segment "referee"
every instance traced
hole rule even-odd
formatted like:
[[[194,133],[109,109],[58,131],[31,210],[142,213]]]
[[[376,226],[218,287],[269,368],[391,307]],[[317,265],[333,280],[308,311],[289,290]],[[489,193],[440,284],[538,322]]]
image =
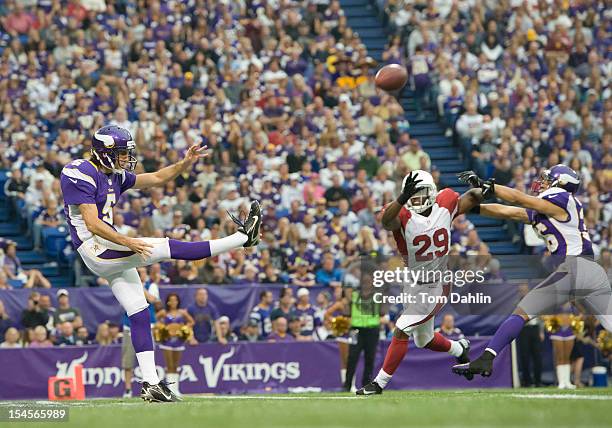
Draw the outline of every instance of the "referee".
[[[366,385],[371,381],[379,339],[380,334],[381,316],[381,305],[374,303],[373,298],[374,290],[370,275],[362,276],[361,287],[356,290],[352,290],[350,294],[351,306],[351,327],[349,352],[344,390],[348,392],[351,390],[353,379],[362,350],[363,352],[365,361],[362,379],[362,385]]]

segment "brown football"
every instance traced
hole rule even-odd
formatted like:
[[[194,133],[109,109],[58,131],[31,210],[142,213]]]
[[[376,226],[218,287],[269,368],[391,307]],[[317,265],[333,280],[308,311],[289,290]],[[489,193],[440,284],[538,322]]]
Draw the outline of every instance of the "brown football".
[[[375,82],[378,87],[386,91],[393,91],[401,89],[406,83],[408,79],[408,75],[407,71],[403,66],[396,64],[391,64],[383,67],[378,71],[375,77]]]

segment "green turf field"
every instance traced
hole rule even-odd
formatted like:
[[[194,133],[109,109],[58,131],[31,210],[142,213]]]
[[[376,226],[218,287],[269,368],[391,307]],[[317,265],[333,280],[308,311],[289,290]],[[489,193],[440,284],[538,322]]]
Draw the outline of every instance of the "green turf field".
[[[501,426],[524,427],[612,427],[612,389],[594,389],[574,391],[559,391],[553,388],[545,389],[445,391],[388,391],[381,396],[359,397],[349,394],[302,394],[280,395],[210,396],[187,396],[182,403],[158,404],[145,403],[136,398],[127,400],[109,399],[69,403],[70,413],[68,423],[53,423],[55,427],[110,428],[128,427],[133,428],[233,427],[266,428],[319,427],[323,428],[344,427],[400,428],[409,426],[420,427],[497,427]],[[31,405],[56,405],[46,402],[2,402],[0,406]],[[33,427],[44,425],[39,423],[14,423],[0,422],[0,426],[7,428],[21,426]]]

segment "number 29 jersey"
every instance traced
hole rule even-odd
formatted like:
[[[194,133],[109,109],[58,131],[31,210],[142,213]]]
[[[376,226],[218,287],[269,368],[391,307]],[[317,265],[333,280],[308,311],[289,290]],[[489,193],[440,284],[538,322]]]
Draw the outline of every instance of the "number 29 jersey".
[[[404,259],[406,266],[413,270],[445,270],[447,266],[447,255],[450,249],[451,235],[451,226],[453,219],[457,216],[460,195],[451,189],[447,188],[438,193],[429,215],[425,216],[411,211],[403,206],[398,217],[401,224],[401,228],[393,232],[398,250]]]

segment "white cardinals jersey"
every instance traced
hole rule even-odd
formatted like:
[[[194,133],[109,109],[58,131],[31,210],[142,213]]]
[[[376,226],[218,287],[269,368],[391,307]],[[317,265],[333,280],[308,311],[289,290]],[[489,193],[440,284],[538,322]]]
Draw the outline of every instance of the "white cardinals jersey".
[[[457,214],[460,195],[451,189],[447,188],[439,192],[430,214],[426,216],[412,212],[403,206],[399,214],[399,218],[402,228],[393,233],[400,254],[405,258],[407,266],[413,269],[445,269],[447,261],[446,256],[449,252],[451,241],[451,224]]]
[[[404,304],[404,310],[396,322],[396,327],[408,334],[420,334],[428,337],[433,334],[433,319],[435,315],[445,304],[437,298],[443,295],[448,296],[451,285],[441,280],[440,275],[429,275],[434,272],[443,274],[447,270],[448,258],[451,242],[451,224],[457,214],[460,197],[458,193],[450,189],[444,189],[438,193],[430,214],[426,216],[410,211],[403,206],[398,217],[402,227],[393,233],[398,249],[410,271],[419,275],[415,282],[409,281],[404,285],[403,290],[404,295],[412,295],[415,299],[409,304]],[[433,299],[422,299],[423,294]]]

